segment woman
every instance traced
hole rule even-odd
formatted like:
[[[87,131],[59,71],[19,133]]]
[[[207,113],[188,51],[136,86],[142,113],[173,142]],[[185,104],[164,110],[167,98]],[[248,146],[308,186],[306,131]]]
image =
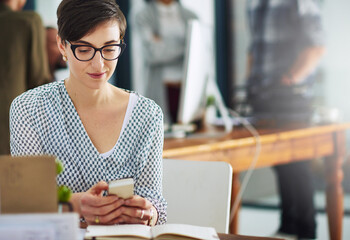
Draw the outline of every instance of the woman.
[[[146,67],[147,79],[146,96],[151,98],[162,107],[165,117],[165,122],[169,124],[177,122],[178,109],[180,94],[181,83],[183,76],[183,70],[186,40],[186,35],[188,24],[191,19],[196,19],[197,17],[193,12],[185,8],[176,0],[149,0],[145,8],[136,15],[136,26],[141,35],[144,53],[144,62]]]
[[[133,223],[153,225],[166,223],[166,203],[162,195],[162,177],[163,117],[160,108],[152,101],[135,93],[116,88],[107,82],[115,70],[118,59],[125,45],[123,41],[126,27],[125,17],[114,0],[63,0],[57,9],[58,23],[57,45],[60,51],[70,68],[70,74],[67,79],[42,86],[26,92],[15,99],[11,106],[10,117],[11,139],[11,151],[13,155],[48,154],[57,156],[64,163],[65,171],[57,178],[58,184],[64,184],[70,187],[74,193],[71,199],[74,208],[88,224],[104,224]],[[102,196],[108,188],[107,181],[132,177],[135,183],[135,196],[127,200],[120,199],[116,196]]]

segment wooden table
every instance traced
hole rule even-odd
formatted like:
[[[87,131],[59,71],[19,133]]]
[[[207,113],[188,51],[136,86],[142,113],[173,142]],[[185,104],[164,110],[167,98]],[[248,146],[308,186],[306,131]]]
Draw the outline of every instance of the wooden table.
[[[327,187],[326,191],[327,209],[330,237],[333,240],[338,240],[342,239],[343,198],[343,191],[341,183],[343,179],[342,163],[343,163],[346,153],[345,143],[346,139],[345,133],[350,127],[350,123],[337,124],[309,127],[301,127],[292,126],[280,128],[268,129],[259,129],[261,144],[261,152],[255,168],[265,167],[313,158],[325,157]],[[236,128],[231,134],[224,134],[220,137],[210,137],[175,139],[166,139],[164,145],[163,157],[171,159],[218,161],[224,161],[230,163],[233,169],[233,177],[231,202],[232,204],[240,188],[239,177],[239,173],[248,169],[252,161],[256,148],[256,143],[255,138],[251,136],[247,130],[240,128]],[[230,233],[237,233],[238,223],[238,210],[230,226]]]
[[[222,240],[283,240],[283,239],[268,237],[263,237],[247,236],[243,235],[227,234],[218,233],[219,239]]]

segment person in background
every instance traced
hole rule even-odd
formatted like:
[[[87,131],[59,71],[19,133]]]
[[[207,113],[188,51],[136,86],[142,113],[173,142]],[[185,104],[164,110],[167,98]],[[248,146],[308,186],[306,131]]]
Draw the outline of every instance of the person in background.
[[[17,96],[27,90],[48,82],[50,80],[45,47],[45,31],[40,17],[37,13],[30,11],[21,11],[26,1],[24,0],[0,0],[0,67],[0,130],[0,154],[10,154],[9,137],[9,111],[12,100]]]
[[[50,27],[46,27],[46,46],[48,58],[50,74],[51,74],[51,78],[53,81],[58,79],[55,79],[55,70],[67,68],[67,65],[62,56],[57,46],[56,38],[58,33],[57,29],[49,26]]]
[[[91,224],[140,224],[151,225],[166,223],[166,202],[162,195],[163,114],[159,106],[152,101],[136,93],[118,88],[108,82],[116,68],[118,60],[126,45],[123,41],[126,29],[126,20],[115,0],[62,0],[57,11],[57,19],[58,30],[57,45],[64,59],[68,62],[70,73],[68,79],[56,81],[23,93],[12,102],[10,113],[11,155],[25,155],[46,154],[53,155],[62,161],[65,169],[57,178],[57,184],[68,186],[73,192],[71,202],[75,211],[80,214],[81,220]],[[134,178],[134,197],[125,200],[115,195],[104,196],[109,181],[124,178]]]
[[[325,50],[320,8],[316,0],[248,0],[248,15],[251,32],[251,42],[249,50],[248,63],[249,74],[247,86],[248,100],[252,107],[253,115],[257,116],[268,115],[281,126],[297,123],[304,125],[308,124],[312,115],[312,102],[313,98],[312,87],[315,80],[314,75],[315,70]],[[302,161],[274,167],[277,177],[281,206],[281,223],[276,236],[293,239],[316,239],[316,232],[315,209],[313,199],[314,190],[312,180],[312,174],[310,168],[310,161]]]
[[[184,56],[186,43],[186,33],[189,20],[198,18],[195,14],[181,5],[177,0],[150,0],[143,10],[136,15],[136,26],[141,35],[143,43],[144,54],[144,61],[147,69],[146,72],[147,76],[146,95],[160,105],[164,113],[165,122],[169,124],[177,121],[177,117],[181,84],[183,73]]]

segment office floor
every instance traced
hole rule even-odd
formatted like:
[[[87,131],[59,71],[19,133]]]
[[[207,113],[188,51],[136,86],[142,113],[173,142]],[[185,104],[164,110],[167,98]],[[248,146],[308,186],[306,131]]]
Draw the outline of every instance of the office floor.
[[[239,234],[245,235],[264,236],[271,236],[276,230],[279,224],[279,213],[278,209],[272,208],[265,208],[259,207],[259,205],[268,206],[277,205],[278,201],[277,196],[273,194],[273,196],[262,198],[258,201],[258,207],[247,206],[243,206],[240,212],[239,229]],[[329,240],[328,228],[327,215],[322,211],[317,213],[317,230],[318,240]],[[343,239],[350,239],[350,194],[346,194],[344,200],[344,207],[347,213],[343,219]],[[325,197],[324,192],[317,192],[315,197],[315,201],[317,209],[324,209],[325,203]]]

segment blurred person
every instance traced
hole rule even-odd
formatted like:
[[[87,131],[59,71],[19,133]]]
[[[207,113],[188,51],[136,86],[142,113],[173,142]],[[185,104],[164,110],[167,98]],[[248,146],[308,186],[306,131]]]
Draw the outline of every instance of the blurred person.
[[[312,109],[314,74],[316,68],[324,52],[324,39],[321,18],[321,12],[317,0],[248,0],[248,14],[251,37],[248,60],[248,69],[249,75],[247,83],[247,95],[253,111],[253,115],[258,116],[268,115],[280,126],[296,123],[304,125],[308,124],[313,113]],[[277,177],[281,209],[280,226],[276,236],[294,239],[316,239],[316,230],[315,209],[313,199],[314,190],[312,175],[310,168],[310,161],[301,161],[274,167]]]
[[[9,139],[9,110],[12,100],[17,96],[27,90],[48,82],[50,78],[45,47],[45,30],[40,17],[37,13],[30,11],[21,11],[26,2],[25,0],[0,0],[0,56],[0,100],[1,104],[0,130],[0,154],[10,154]]]
[[[65,169],[57,178],[58,185],[67,185],[73,192],[71,202],[75,211],[80,215],[81,219],[89,224],[140,224],[147,225],[164,224],[166,220],[166,202],[162,194],[163,115],[159,106],[153,101],[137,93],[118,88],[108,82],[116,69],[119,59],[125,48],[124,38],[126,31],[126,20],[115,0],[62,0],[57,10],[57,22],[58,28],[57,45],[63,58],[69,63],[69,77],[27,91],[19,96],[12,102],[10,114],[11,148],[11,155],[39,155],[46,154],[55,156],[63,162]],[[123,199],[115,195],[105,195],[110,180],[133,178],[135,195],[128,199]]]
[[[52,27],[48,26],[50,27],[46,27],[46,46],[48,58],[50,74],[51,74],[51,78],[53,81],[58,79],[55,79],[55,71],[61,69],[67,68],[67,65],[65,60],[63,59],[61,54],[57,46],[56,38],[58,34],[58,32],[56,28]]]
[[[152,0],[147,2],[146,7],[136,15],[136,21],[137,28],[140,32],[143,43],[144,56],[144,60],[147,70],[145,71],[147,75],[146,95],[160,105],[164,113],[165,122],[169,124],[177,121],[177,117],[181,84],[183,73],[183,69],[187,29],[189,20],[198,18],[195,14],[181,5],[179,1],[173,0]]]

